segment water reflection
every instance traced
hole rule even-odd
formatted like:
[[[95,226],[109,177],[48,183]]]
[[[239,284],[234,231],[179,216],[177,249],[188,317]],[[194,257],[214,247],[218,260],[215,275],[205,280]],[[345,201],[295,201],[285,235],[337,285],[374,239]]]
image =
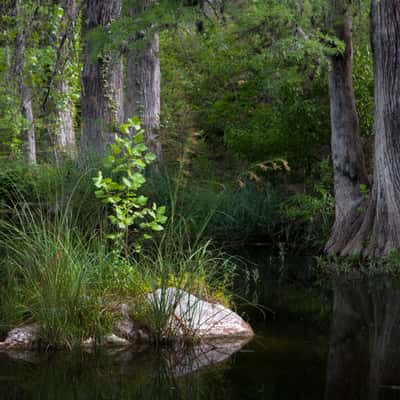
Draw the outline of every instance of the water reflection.
[[[333,315],[330,344],[327,365],[326,400],[337,399],[362,399],[377,400],[400,399],[400,289],[399,282],[387,277],[371,279],[358,277],[354,279],[341,279],[335,282]]]
[[[259,331],[259,335],[242,349],[242,343],[197,346],[190,351],[181,348],[165,349],[155,354],[144,349],[142,353],[120,352],[92,354],[82,353],[50,354],[39,356],[35,354],[0,354],[0,400],[42,400],[53,399],[62,400],[125,399],[140,400],[168,400],[172,399],[199,400],[322,400],[324,389],[324,377],[326,346],[326,338],[316,336],[315,332],[301,325],[288,325],[285,321],[282,325],[268,323]]]
[[[243,348],[243,343],[200,344],[190,350],[180,347],[164,349],[159,352],[152,352],[145,348],[140,351],[115,351],[111,352],[51,354],[21,353],[0,354],[0,400],[103,400],[108,399],[117,400],[181,400],[322,400],[385,400],[400,399],[400,284],[388,278],[372,279],[356,277],[338,280],[334,284],[332,322],[327,317],[326,308],[317,296],[313,298],[313,304],[320,304],[322,319],[316,321],[314,311],[312,319],[299,319],[298,307],[288,316],[278,309],[276,313],[256,328],[258,334],[254,340]],[[300,293],[308,302],[310,297],[303,288]],[[302,299],[296,295],[296,302]]]
[[[220,377],[225,367],[223,362],[247,342],[238,341],[209,344],[205,343],[196,345],[190,349],[181,347],[170,348],[157,352],[149,352],[147,348],[142,351],[106,351],[90,354],[81,352],[65,354],[44,354],[40,356],[36,353],[0,353],[0,398],[9,400],[40,399],[81,400],[96,399],[156,399],[195,399],[204,399],[215,398],[212,390],[220,391],[220,385],[215,383]],[[214,366],[211,374],[206,370],[210,366]]]

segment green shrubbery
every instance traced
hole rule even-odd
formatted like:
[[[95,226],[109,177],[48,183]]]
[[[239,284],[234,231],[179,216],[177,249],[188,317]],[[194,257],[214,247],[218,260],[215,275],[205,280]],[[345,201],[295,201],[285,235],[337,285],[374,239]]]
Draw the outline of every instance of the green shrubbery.
[[[152,239],[151,233],[163,230],[163,225],[167,219],[164,206],[158,207],[155,203],[149,204],[149,200],[140,190],[146,181],[144,174],[146,167],[154,161],[156,156],[148,151],[143,138],[144,133],[140,126],[140,121],[129,119],[127,124],[122,125],[121,136],[116,136],[115,143],[111,145],[111,153],[106,159],[106,165],[111,166],[110,176],[104,177],[101,169],[94,179],[94,184],[97,189],[95,193],[97,198],[107,205],[110,210],[108,218],[112,225],[117,229],[113,232],[108,234],[108,238],[114,240],[117,247],[125,249],[125,255],[129,257],[129,249],[133,247],[134,252],[140,252],[144,240]],[[136,130],[133,142],[129,134],[130,128]]]
[[[176,32],[166,32],[161,35],[161,61],[164,68],[163,92],[166,96],[163,105],[163,120],[165,124],[167,145],[173,138],[172,132],[176,132],[179,141],[185,133],[181,126],[189,128],[195,126],[199,130],[203,131],[208,143],[222,142],[236,154],[249,161],[260,161],[278,156],[288,158],[292,165],[301,165],[311,161],[320,145],[328,145],[330,132],[326,60],[328,49],[324,48],[320,34],[310,23],[321,10],[317,4],[305,6],[300,17],[297,13],[297,8],[280,1],[269,1],[267,8],[263,2],[248,2],[230,11],[235,17],[227,19],[223,27],[217,24],[205,24],[205,33],[201,35],[190,29]],[[307,31],[308,39],[293,35],[293,28],[299,24]]]
[[[232,243],[236,242],[244,244],[253,239],[272,237],[278,228],[280,219],[279,208],[281,197],[271,184],[259,185],[251,183],[241,187],[237,184],[227,183],[223,185],[216,182],[204,180],[200,182],[196,180],[189,179],[187,185],[179,190],[174,201],[175,214],[185,217],[193,236],[200,231],[207,237],[221,242]],[[165,176],[149,183],[149,189],[158,203],[166,204],[168,209],[172,208],[169,194],[175,185],[171,177]]]
[[[0,227],[0,250],[3,257],[1,266],[0,329],[4,332],[16,325],[36,321],[42,326],[41,337],[45,344],[71,346],[90,336],[99,337],[109,332],[116,317],[117,303],[126,302],[132,304],[133,317],[159,336],[167,313],[160,307],[150,307],[139,299],[158,288],[178,287],[201,297],[230,304],[230,290],[236,263],[211,244],[206,237],[227,243],[240,242],[263,238],[274,244],[275,236],[282,243],[282,230],[287,223],[289,245],[317,248],[323,244],[332,211],[332,199],[326,186],[317,187],[314,195],[295,195],[287,203],[270,184],[247,184],[243,187],[223,186],[205,182],[197,184],[189,182],[175,190],[173,178],[150,178],[143,192],[159,204],[165,204],[170,218],[163,232],[155,233],[153,240],[145,242],[141,252],[127,258],[123,248],[116,252],[116,246],[105,237],[110,228],[107,221],[107,209],[93,194],[93,177],[96,172],[80,172],[71,167],[51,170],[49,166],[39,166],[29,179],[20,183],[49,189],[46,196],[46,191],[26,190],[27,199],[3,192],[3,204],[15,205],[6,209]],[[19,181],[15,179],[9,190],[22,193],[14,188]],[[93,210],[92,219],[85,217],[89,210]]]
[[[298,193],[293,195],[281,205],[281,213],[284,221],[286,221],[286,235],[289,242],[294,243],[297,248],[305,250],[310,249],[317,253],[323,249],[327,241],[333,225],[334,217],[334,201],[332,183],[333,182],[332,171],[329,160],[324,160],[319,165],[314,177],[314,181],[311,192],[305,193]]]
[[[90,337],[97,338],[111,332],[112,324],[118,316],[116,306],[122,302],[133,304],[132,314],[156,335],[161,332],[161,322],[166,318],[165,311],[152,308],[141,297],[159,288],[176,287],[206,298],[229,304],[228,288],[232,280],[233,264],[230,259],[218,254],[208,242],[193,244],[182,230],[170,226],[159,241],[153,243],[134,259],[126,259],[107,249],[105,238],[100,236],[89,237],[82,235],[71,222],[69,214],[61,214],[53,218],[24,209],[16,211],[16,219],[11,223],[5,222],[1,224],[0,246],[5,255],[2,263],[0,312],[1,332],[23,323],[36,322],[41,326],[40,337],[45,345],[66,346],[70,347]]]
[[[107,185],[114,185],[112,193],[101,186],[102,194],[97,193],[98,200],[91,194],[84,196],[89,181],[89,191],[94,191],[92,170],[82,171],[69,167],[58,168],[47,166],[34,167],[28,180],[18,179],[19,167],[4,172],[3,179],[10,182],[10,193],[3,192],[4,217],[0,222],[0,250],[3,255],[0,272],[0,330],[4,332],[19,324],[34,322],[40,325],[40,337],[44,345],[71,347],[90,337],[98,338],[111,332],[115,319],[121,317],[118,313],[118,303],[125,302],[132,304],[132,314],[152,331],[156,338],[162,334],[162,325],[168,317],[164,309],[153,307],[143,297],[160,288],[174,287],[188,291],[204,298],[229,304],[230,299],[228,289],[232,281],[233,265],[229,257],[223,256],[206,241],[202,240],[200,230],[193,238],[197,226],[189,223],[180,215],[171,215],[171,219],[164,232],[159,229],[152,229],[157,235],[143,237],[147,225],[140,224],[125,236],[125,227],[118,226],[124,231],[124,242],[114,240],[109,234],[108,216],[118,213],[114,206],[124,200],[134,202],[127,207],[127,213],[147,206],[148,200],[130,180],[123,188],[115,179],[140,176],[140,182],[145,183],[142,155],[146,154],[146,147],[140,142],[141,151],[122,140],[118,144],[125,147],[126,153],[119,151],[121,162],[115,162]],[[138,231],[141,239],[148,239],[140,253],[136,244]],[[95,207],[95,218],[82,221],[87,211]],[[157,217],[154,223],[164,223],[156,209],[150,207],[148,212],[154,212]],[[104,206],[102,200],[117,196],[122,200],[106,201]],[[134,203],[139,195],[143,200],[138,204]],[[122,159],[129,160],[129,166]],[[41,191],[35,188],[48,188]]]

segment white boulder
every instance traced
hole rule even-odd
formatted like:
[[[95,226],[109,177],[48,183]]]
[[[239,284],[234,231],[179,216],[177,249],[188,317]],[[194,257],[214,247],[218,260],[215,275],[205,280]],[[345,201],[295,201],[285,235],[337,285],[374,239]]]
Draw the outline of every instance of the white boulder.
[[[38,339],[39,329],[40,329],[39,325],[35,323],[36,324],[31,324],[19,327],[13,329],[9,332],[7,337],[4,342],[0,342],[0,348],[8,348],[6,349],[15,348],[23,348],[25,349],[33,347],[35,343]]]
[[[213,303],[203,300],[198,297],[183,290],[170,287],[172,288],[159,289],[147,296],[154,313],[155,312],[167,313],[168,318],[168,322],[165,328],[165,335],[175,337],[193,337],[205,339],[240,338],[251,338],[254,334],[250,325],[241,318],[238,314],[218,303]]]

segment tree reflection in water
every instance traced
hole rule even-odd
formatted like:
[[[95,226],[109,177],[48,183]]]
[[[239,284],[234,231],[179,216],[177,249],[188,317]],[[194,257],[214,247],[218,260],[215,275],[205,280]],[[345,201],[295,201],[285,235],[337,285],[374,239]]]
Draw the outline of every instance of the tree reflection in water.
[[[327,374],[325,400],[337,399],[346,400],[364,399],[377,400],[400,399],[400,286],[399,282],[390,277],[383,276],[371,278],[358,276],[353,279],[341,278],[336,281],[334,287],[334,304],[330,343],[327,367]]]

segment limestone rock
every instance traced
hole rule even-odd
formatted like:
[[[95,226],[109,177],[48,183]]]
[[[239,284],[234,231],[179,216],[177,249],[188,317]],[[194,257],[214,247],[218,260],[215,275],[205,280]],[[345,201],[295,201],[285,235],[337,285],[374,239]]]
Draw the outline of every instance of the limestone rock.
[[[166,328],[166,335],[176,337],[186,337],[191,336],[204,339],[239,338],[248,338],[254,335],[252,328],[236,313],[220,304],[208,302],[182,290],[174,288],[169,288],[165,289],[159,289],[149,295],[148,299],[152,307],[169,315],[169,322]]]
[[[23,348],[25,349],[33,347],[35,343],[38,339],[39,329],[39,324],[31,324],[12,329],[8,334],[8,335],[4,342],[0,342],[0,348],[8,348],[6,349],[15,348]]]
[[[94,347],[96,343],[94,338],[92,337],[91,337],[84,339],[82,342],[82,347],[86,349],[90,349]]]
[[[150,339],[149,334],[143,329],[138,326],[131,318],[129,314],[130,309],[129,305],[123,303],[120,307],[121,311],[121,318],[116,324],[114,328],[115,333],[120,336],[134,343],[143,342],[148,342]]]
[[[119,347],[130,346],[131,342],[128,340],[120,337],[114,334],[110,334],[101,338],[101,342],[100,340],[101,345],[108,347]]]

